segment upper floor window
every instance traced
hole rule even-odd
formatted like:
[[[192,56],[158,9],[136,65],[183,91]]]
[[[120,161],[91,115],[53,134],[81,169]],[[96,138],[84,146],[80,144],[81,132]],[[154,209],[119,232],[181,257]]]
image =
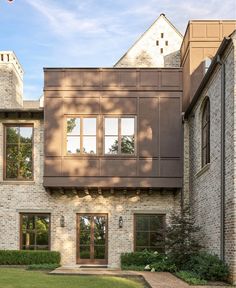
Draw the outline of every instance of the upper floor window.
[[[32,214],[26,213],[20,215],[21,219],[20,220],[20,240],[21,238],[20,245],[20,249],[23,250],[49,250],[50,246],[49,242],[50,236],[50,215],[48,214]]]
[[[105,149],[105,154],[126,154],[124,155],[131,154],[135,154],[135,117],[105,117]]]
[[[5,128],[5,171],[4,175],[6,180],[32,180],[33,178],[33,125],[6,125]]]
[[[70,154],[76,154],[80,155],[87,154],[96,154],[97,147],[96,142],[96,134],[97,127],[96,122],[96,118],[92,117],[77,117],[75,118],[67,118],[67,153]]]
[[[210,102],[208,97],[207,97],[204,103],[203,109],[202,112],[202,166],[203,168],[206,164],[210,163]]]

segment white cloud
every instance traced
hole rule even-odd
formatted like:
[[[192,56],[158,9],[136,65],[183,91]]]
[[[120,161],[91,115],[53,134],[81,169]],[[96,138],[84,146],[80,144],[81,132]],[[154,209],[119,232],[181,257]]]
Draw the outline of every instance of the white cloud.
[[[165,13],[168,19],[169,18],[183,33],[185,29],[189,20],[196,19],[236,19],[236,0],[224,0],[224,4],[221,0],[209,0],[207,1],[203,0],[193,1],[180,0],[176,1],[170,0],[150,0],[145,2],[141,1],[131,7],[130,5],[123,13],[124,15],[128,15],[131,17],[140,17],[141,19],[145,18],[146,21],[154,21],[158,17],[160,13]]]
[[[39,12],[43,16],[47,19],[48,23],[55,33],[65,37],[73,35],[76,33],[100,33],[104,31],[101,22],[95,19],[83,18],[79,13],[79,11],[71,11],[62,7],[58,6],[54,1],[50,1],[50,5],[47,1],[37,0],[26,0],[26,2]]]

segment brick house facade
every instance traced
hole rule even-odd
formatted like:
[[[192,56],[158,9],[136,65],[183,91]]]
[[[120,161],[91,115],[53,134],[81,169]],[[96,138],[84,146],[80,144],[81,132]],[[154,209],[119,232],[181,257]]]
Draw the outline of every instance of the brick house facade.
[[[236,28],[236,21],[189,21],[184,38],[162,13],[157,20],[116,64],[111,69],[45,68],[44,101],[23,101],[23,71],[14,53],[7,51],[0,52],[0,191],[1,195],[0,212],[0,249],[48,249],[61,251],[63,265],[103,264],[112,267],[120,267],[120,253],[149,248],[153,250],[163,249],[163,229],[169,222],[171,212],[179,213],[184,202],[190,204],[197,222],[202,228],[204,244],[209,251],[217,254],[230,265],[232,281],[236,282],[236,267],[234,262],[236,241],[234,236],[236,211],[234,205],[235,192],[234,177],[235,172],[234,153],[234,99],[236,95],[235,82],[235,34],[231,34]],[[210,136],[206,146],[211,160],[202,165],[203,143],[203,114],[206,97],[209,101]],[[225,121],[221,121],[222,117],[222,62],[225,70]],[[33,148],[30,155],[22,153],[24,145]],[[222,178],[222,143],[224,143],[224,174]],[[129,150],[124,150],[124,139],[129,139]],[[96,129],[86,128],[86,122],[95,124]],[[210,67],[206,67],[206,58],[213,58]],[[12,155],[17,155],[16,166],[11,160]],[[40,228],[43,222],[47,233]],[[22,158],[28,163],[25,168]]]

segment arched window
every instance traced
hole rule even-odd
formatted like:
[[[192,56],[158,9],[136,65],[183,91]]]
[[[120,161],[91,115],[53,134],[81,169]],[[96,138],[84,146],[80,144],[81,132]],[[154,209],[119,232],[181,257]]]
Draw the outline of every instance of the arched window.
[[[208,96],[204,102],[202,112],[202,166],[203,168],[206,164],[210,163],[210,102]]]

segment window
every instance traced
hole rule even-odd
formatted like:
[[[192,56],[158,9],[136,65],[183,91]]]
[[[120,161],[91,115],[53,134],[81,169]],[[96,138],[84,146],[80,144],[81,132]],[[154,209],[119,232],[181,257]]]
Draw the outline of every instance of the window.
[[[159,46],[159,41],[157,40],[156,42],[156,46]]]
[[[146,249],[152,251],[164,252],[165,250],[165,215],[149,214],[137,214],[133,217],[135,217],[135,241],[134,245],[135,251],[142,251]]]
[[[90,117],[80,117],[76,118],[67,118],[67,154],[76,154],[80,155],[89,154],[96,154],[96,133],[97,127],[96,122],[96,118]]]
[[[21,219],[20,220],[20,226],[21,224],[20,231],[21,234],[20,239],[21,239],[20,248],[22,250],[49,250],[50,248],[49,240],[50,236],[50,215],[48,214],[31,214],[27,213],[25,214],[20,214]]]
[[[163,48],[161,48],[160,51],[161,54],[163,54]]]
[[[168,41],[165,41],[165,45],[168,46]]]
[[[164,38],[164,33],[161,33],[161,38]]]
[[[210,163],[210,102],[208,97],[207,97],[204,103],[203,109],[202,112],[202,166],[203,168],[206,164]]]
[[[33,178],[33,125],[6,125],[5,128],[5,162],[4,160],[5,166],[5,180],[32,180]]]
[[[135,154],[135,118],[133,117],[118,117],[114,118],[106,117],[105,120],[105,154]]]

